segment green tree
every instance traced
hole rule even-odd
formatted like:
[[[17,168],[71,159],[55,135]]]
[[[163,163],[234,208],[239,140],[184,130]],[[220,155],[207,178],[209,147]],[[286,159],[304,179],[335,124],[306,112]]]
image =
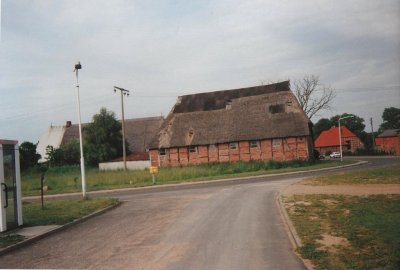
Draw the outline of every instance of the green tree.
[[[65,165],[64,162],[63,152],[61,148],[54,148],[53,146],[49,145],[46,148],[46,154],[47,158],[46,159],[50,167],[51,166],[60,166]]]
[[[20,162],[20,167],[23,171],[36,165],[38,161],[41,157],[36,151],[36,147],[37,145],[30,142],[25,141],[19,146]]]
[[[80,163],[80,150],[79,141],[75,139],[74,139],[58,148],[54,148],[54,147],[50,145],[46,147],[47,160],[50,166],[76,165]]]
[[[314,125],[313,130],[315,140],[318,137],[322,131],[330,129],[332,125],[332,123],[329,119],[325,118],[322,118]]]
[[[380,126],[380,131],[382,131],[388,129],[400,129],[400,108],[390,107],[389,108],[385,108],[383,113],[382,116],[383,122]]]
[[[114,112],[109,111],[105,108],[101,108],[100,113],[93,116],[93,122],[89,124],[84,128],[85,148],[85,158],[87,163],[93,166],[97,166],[99,162],[103,162],[122,156],[122,144],[121,123],[117,121]]]
[[[75,139],[74,139],[61,146],[62,153],[63,157],[63,163],[66,165],[72,165],[79,164],[80,162],[80,147],[79,140]]]

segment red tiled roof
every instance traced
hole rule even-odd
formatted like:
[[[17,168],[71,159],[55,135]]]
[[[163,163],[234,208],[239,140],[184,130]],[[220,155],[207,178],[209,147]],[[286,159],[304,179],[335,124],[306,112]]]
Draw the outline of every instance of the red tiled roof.
[[[339,141],[339,128],[334,126],[327,130],[323,131],[318,137],[315,141],[315,147],[319,147],[336,146],[340,144]],[[341,128],[341,134],[342,138],[357,137],[355,134],[350,131],[347,127],[343,126]]]

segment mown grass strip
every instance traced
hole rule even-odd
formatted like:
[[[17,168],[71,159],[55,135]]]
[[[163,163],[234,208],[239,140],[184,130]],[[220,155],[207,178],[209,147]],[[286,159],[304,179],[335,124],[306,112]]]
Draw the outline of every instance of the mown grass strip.
[[[279,173],[298,171],[305,171],[315,169],[326,168],[353,163],[356,161],[333,161],[311,162],[298,160],[289,162],[257,162],[259,161],[214,164],[179,167],[166,167],[160,168],[159,172],[156,176],[157,185],[186,182],[212,180],[225,178],[264,175]],[[120,188],[129,187],[137,187],[152,185],[152,179],[148,170],[121,171],[100,171],[95,168],[89,168],[86,172],[86,183],[88,191]],[[45,184],[49,189],[45,194],[52,194],[72,192],[77,192],[81,191],[80,171],[78,166],[65,166],[67,167],[51,168],[45,175]],[[40,173],[36,172],[28,173],[22,175],[22,193],[26,196],[40,194]]]
[[[24,240],[25,238],[24,236],[16,234],[0,234],[0,249],[3,248],[13,245]]]
[[[400,164],[376,169],[371,169],[367,170],[348,173],[338,173],[320,176],[312,178],[302,182],[302,184],[313,185],[326,185],[349,184],[400,184]]]
[[[51,225],[53,224],[62,225],[83,217],[99,210],[118,203],[119,200],[107,198],[89,198],[85,199],[78,199],[46,201],[42,210],[40,202],[23,202],[23,217],[25,226],[46,225]]]
[[[83,217],[110,206],[117,204],[119,200],[107,198],[90,198],[85,199],[56,200],[52,201],[46,201],[43,210],[40,202],[23,202],[23,216],[24,226],[55,225],[63,225]],[[4,248],[20,242],[27,238],[18,234],[18,231],[6,232],[0,234],[0,248]]]
[[[311,260],[317,269],[400,269],[400,219],[400,195],[381,195],[359,196],[329,195],[296,195],[283,198],[285,207],[303,244],[298,250],[302,257]],[[399,166],[390,166],[379,168],[358,172],[332,174],[306,180],[301,182],[315,185],[330,184],[388,184],[399,183]]]
[[[289,215],[303,243],[302,247],[298,250],[302,257],[311,260],[318,269],[400,269],[400,225],[400,195],[377,195],[364,197],[332,195],[296,195],[284,200]]]

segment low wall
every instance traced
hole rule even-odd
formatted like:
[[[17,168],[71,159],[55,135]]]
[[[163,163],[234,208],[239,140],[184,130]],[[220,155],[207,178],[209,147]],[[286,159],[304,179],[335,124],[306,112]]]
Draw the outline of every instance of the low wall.
[[[126,162],[127,166],[127,169],[132,170],[138,170],[148,168],[150,167],[150,160],[147,160],[143,161],[128,161]],[[124,169],[124,166],[123,161],[119,161],[121,162],[111,162],[99,163],[99,169],[102,170],[119,170]]]

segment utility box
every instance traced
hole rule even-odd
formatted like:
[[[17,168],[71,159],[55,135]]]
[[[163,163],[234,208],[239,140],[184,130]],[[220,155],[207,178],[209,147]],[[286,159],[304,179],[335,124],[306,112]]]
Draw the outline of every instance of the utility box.
[[[22,213],[22,204],[21,189],[20,170],[19,155],[18,142],[11,140],[0,140],[0,232],[12,229],[22,225],[23,224]]]

